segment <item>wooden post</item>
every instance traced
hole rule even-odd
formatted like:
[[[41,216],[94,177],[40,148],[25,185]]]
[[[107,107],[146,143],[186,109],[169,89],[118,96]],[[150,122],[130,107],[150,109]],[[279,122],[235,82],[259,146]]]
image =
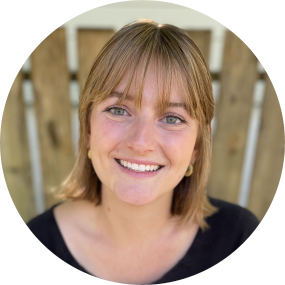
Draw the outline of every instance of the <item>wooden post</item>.
[[[205,59],[209,66],[209,59],[210,47],[211,35],[211,31],[186,31],[187,35],[192,39],[201,51]]]
[[[100,30],[82,29],[78,29],[78,45],[79,63],[78,78],[80,86],[80,93],[83,89],[88,76],[96,57],[105,44],[111,37],[115,32],[112,30]]]
[[[269,207],[272,201],[278,186],[282,170],[284,158],[284,126],[279,102],[273,86],[268,76],[266,76],[266,86],[262,117],[261,126],[256,154],[255,166],[253,174],[252,183],[248,207],[251,211],[255,213],[260,220],[263,218]]]
[[[221,74],[221,83],[220,98],[216,110],[217,127],[213,139],[213,152],[211,168],[208,186],[208,195],[226,200],[230,202],[237,203],[240,184],[246,141],[248,126],[253,98],[253,93],[257,77],[257,59],[248,47],[236,36],[231,32],[227,30],[225,41],[224,56]]]
[[[58,202],[50,192],[51,188],[59,185],[71,171],[74,161],[74,155],[71,137],[70,114],[71,105],[69,95],[69,73],[67,69],[65,29],[58,29],[46,38],[35,50],[31,55],[32,67],[32,77],[34,89],[35,101],[41,158],[46,204],[47,208]]]
[[[19,213],[25,222],[27,222],[36,215],[34,201],[31,177],[31,170],[29,156],[29,151],[26,130],[25,115],[24,104],[22,94],[22,74],[20,70],[13,84],[8,97],[6,103],[3,115],[1,130],[1,155],[3,170],[8,189],[15,205]]]

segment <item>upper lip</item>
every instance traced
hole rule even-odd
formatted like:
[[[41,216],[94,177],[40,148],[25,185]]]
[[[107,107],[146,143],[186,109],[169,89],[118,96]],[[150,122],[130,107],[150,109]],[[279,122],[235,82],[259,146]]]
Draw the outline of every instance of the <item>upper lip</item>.
[[[140,164],[147,165],[156,165],[163,166],[162,164],[151,161],[144,160],[140,160],[127,158],[117,158],[115,159],[126,161],[132,163],[134,163],[140,165]]]

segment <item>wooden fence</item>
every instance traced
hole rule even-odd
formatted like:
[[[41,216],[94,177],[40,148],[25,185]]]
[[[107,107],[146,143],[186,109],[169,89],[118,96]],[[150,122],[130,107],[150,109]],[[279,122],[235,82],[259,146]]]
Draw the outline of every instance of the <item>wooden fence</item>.
[[[16,207],[25,222],[38,214],[36,193],[35,174],[36,170],[31,157],[32,147],[26,130],[29,129],[28,110],[34,110],[36,119],[38,143],[40,154],[40,174],[43,178],[39,180],[44,193],[44,207],[48,208],[58,201],[48,192],[50,188],[59,184],[69,174],[75,159],[72,138],[72,126],[71,113],[77,108],[76,104],[70,100],[70,81],[77,81],[81,91],[95,57],[106,41],[113,35],[114,31],[110,30],[78,30],[78,55],[79,67],[77,73],[70,73],[67,67],[66,44],[65,29],[58,29],[45,39],[35,50],[31,56],[31,73],[25,73],[20,71],[15,80],[8,97],[3,116],[1,132],[1,150],[3,169],[9,191]],[[219,74],[213,74],[213,81],[219,81],[220,90],[216,106],[215,120],[216,124],[213,140],[213,153],[212,164],[207,191],[209,195],[235,203],[243,204],[262,219],[269,207],[278,185],[283,165],[284,151],[284,128],[281,111],[277,97],[269,78],[266,74],[259,74],[257,70],[258,61],[254,55],[241,40],[227,30],[225,39],[222,70]],[[246,152],[248,142],[250,123],[255,102],[253,96],[258,79],[265,83],[265,89],[262,112],[259,122],[259,128],[256,146],[250,153]],[[211,41],[211,31],[188,31],[189,36],[195,41],[208,61]],[[23,81],[31,80],[33,87],[34,99],[28,102],[23,100],[22,87]],[[243,178],[246,174],[250,179],[246,202],[241,203],[241,185]],[[253,157],[253,170],[244,171],[246,155]]]

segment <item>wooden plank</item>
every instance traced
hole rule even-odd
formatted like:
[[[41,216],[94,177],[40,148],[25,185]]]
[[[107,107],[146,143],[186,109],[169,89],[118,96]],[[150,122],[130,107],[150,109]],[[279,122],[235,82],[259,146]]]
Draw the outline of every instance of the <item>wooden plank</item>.
[[[25,222],[29,221],[36,214],[35,212],[34,199],[32,187],[30,162],[29,157],[29,151],[26,130],[24,104],[22,94],[22,73],[19,72],[13,84],[8,97],[6,103],[3,115],[1,130],[1,156],[4,175],[12,199],[19,213]]]
[[[221,74],[221,85],[219,102],[216,108],[216,113],[217,127],[213,139],[213,154],[208,186],[208,195],[223,199],[230,202],[237,203],[239,191],[246,141],[248,126],[252,104],[254,87],[257,79],[257,59],[247,46],[236,36],[231,32],[227,30],[225,41],[223,64]]]
[[[186,32],[189,37],[193,40],[198,47],[202,53],[205,59],[209,66],[210,43],[211,41],[211,31],[187,30]]]
[[[31,55],[32,67],[32,77],[34,89],[36,114],[37,118],[42,167],[46,206],[49,207],[58,201],[50,193],[50,188],[58,185],[68,175],[72,168],[74,161],[74,155],[71,138],[70,113],[71,106],[69,96],[69,74],[67,67],[65,37],[65,29],[58,29],[46,38],[35,50]]]
[[[78,79],[80,86],[80,90],[82,91],[92,66],[96,57],[105,44],[112,36],[115,32],[112,30],[104,30],[78,29],[78,50],[79,62]]]
[[[272,201],[278,186],[282,170],[284,158],[284,127],[282,115],[278,99],[273,86],[268,76],[266,76],[266,85],[265,96],[263,104],[263,110],[261,124],[255,162],[255,166],[253,174],[251,189],[248,207],[261,221],[267,211]]]

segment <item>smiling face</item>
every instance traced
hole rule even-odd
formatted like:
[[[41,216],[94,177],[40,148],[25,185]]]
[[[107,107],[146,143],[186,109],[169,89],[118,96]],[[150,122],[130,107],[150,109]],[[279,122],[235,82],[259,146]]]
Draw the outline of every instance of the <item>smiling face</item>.
[[[136,96],[136,81],[132,82],[127,96],[121,105],[116,105],[119,98],[124,91],[128,80],[126,75],[115,88],[110,96],[92,109],[90,120],[90,133],[88,138],[92,162],[95,171],[102,183],[102,192],[107,191],[123,202],[137,206],[149,204],[164,195],[172,195],[174,188],[183,178],[189,164],[195,162],[198,152],[196,141],[198,130],[198,123],[192,118],[183,106],[182,98],[179,94],[178,87],[173,83],[169,102],[178,104],[170,104],[162,115],[157,108],[158,85],[157,75],[153,68],[149,68],[146,77],[143,94],[141,108],[137,107],[133,96]]]

